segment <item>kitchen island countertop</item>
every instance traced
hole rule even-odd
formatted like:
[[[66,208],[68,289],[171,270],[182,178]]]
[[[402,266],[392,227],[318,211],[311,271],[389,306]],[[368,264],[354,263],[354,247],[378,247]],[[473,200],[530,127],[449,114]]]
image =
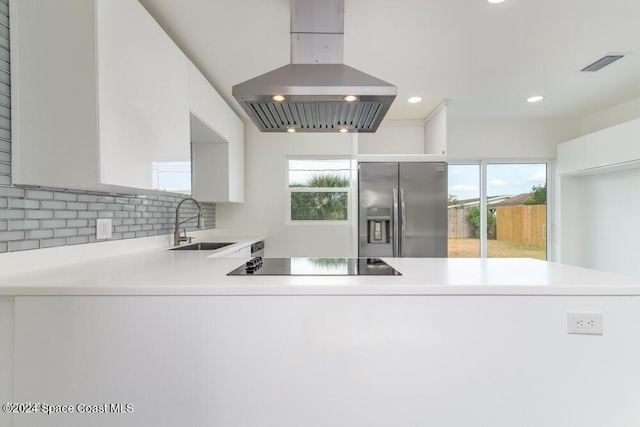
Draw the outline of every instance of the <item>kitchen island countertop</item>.
[[[530,259],[508,259],[382,258],[400,272],[402,276],[227,276],[227,273],[244,263],[245,259],[213,256],[207,251],[171,251],[164,249],[150,249],[118,256],[0,277],[0,295],[10,296],[45,295],[259,295],[640,295],[640,279],[549,262]]]

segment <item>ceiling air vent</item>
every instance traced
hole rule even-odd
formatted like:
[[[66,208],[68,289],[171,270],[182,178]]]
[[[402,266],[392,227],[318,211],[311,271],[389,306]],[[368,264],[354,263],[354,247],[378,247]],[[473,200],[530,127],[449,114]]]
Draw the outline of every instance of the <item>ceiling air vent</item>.
[[[598,71],[616,61],[626,56],[622,54],[610,54],[612,55],[607,55],[601,58],[589,65],[580,70],[582,72],[593,72]]]

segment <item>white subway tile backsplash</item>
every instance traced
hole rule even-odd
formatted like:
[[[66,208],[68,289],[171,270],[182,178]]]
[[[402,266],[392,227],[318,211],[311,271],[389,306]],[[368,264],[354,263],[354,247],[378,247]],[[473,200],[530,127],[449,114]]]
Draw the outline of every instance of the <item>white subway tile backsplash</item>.
[[[55,235],[53,230],[27,230],[26,234],[26,238],[29,239],[42,239],[51,238]]]
[[[23,240],[21,241],[9,241],[9,251],[18,251],[36,249],[40,248],[40,240]]]
[[[54,211],[46,210],[26,210],[26,218],[29,219],[52,219],[54,216]]]
[[[9,208],[22,209],[40,209],[40,202],[36,200],[20,199],[15,199],[12,198],[8,199],[9,203]]]
[[[25,217],[25,211],[20,209],[15,210],[5,209],[4,210],[0,210],[0,219],[24,219]]]
[[[78,212],[78,218],[85,218],[94,219],[98,217],[98,215],[97,211],[82,211]]]
[[[65,209],[66,207],[66,202],[60,201],[42,201],[41,204],[41,208],[44,209]]]
[[[40,242],[41,244],[41,248],[46,248],[60,246],[65,246],[66,244],[66,239],[64,238],[59,238],[55,239],[51,239],[41,240]]]
[[[25,232],[23,231],[7,231],[3,232],[0,232],[0,241],[7,241],[24,240],[25,238]]]
[[[78,216],[78,212],[76,211],[60,210],[58,210],[54,212],[54,218],[59,219],[76,219]]]
[[[84,244],[89,242],[89,240],[88,236],[79,236],[77,237],[73,237],[67,238],[67,245],[71,245]]]
[[[97,202],[98,198],[98,196],[97,195],[83,194],[79,194],[77,197],[77,201],[82,202],[94,203]]]
[[[66,209],[71,210],[86,210],[88,209],[88,205],[87,203],[79,202],[68,202],[67,205]]]
[[[48,200],[52,200],[53,198],[53,194],[55,194],[51,191],[33,190],[26,190],[26,194],[25,197],[29,199]]]
[[[44,220],[42,221],[41,222],[41,226],[43,229],[47,229],[51,228],[55,229],[58,228],[62,228],[66,227],[66,220]]]
[[[27,230],[38,229],[40,226],[40,221],[36,220],[9,220],[9,229],[13,231],[18,230]]]
[[[66,237],[77,236],[78,232],[78,230],[73,228],[60,228],[54,230],[54,237]]]
[[[0,197],[8,197],[21,198],[25,197],[25,190],[23,189],[11,187],[0,187]]]
[[[71,193],[66,193],[58,191],[59,192],[55,192],[55,199],[58,200],[63,201],[74,202],[78,200],[79,195]]]
[[[93,211],[102,211],[106,210],[106,204],[100,203],[89,203],[88,206],[88,210]]]

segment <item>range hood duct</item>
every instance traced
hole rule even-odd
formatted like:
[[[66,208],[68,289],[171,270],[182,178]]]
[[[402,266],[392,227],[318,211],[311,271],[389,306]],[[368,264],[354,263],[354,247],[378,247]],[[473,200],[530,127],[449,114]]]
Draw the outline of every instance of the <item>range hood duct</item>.
[[[291,0],[291,63],[234,86],[231,92],[259,129],[264,132],[346,132],[375,132],[396,96],[398,88],[386,82],[343,64],[344,0]],[[274,101],[273,95],[280,95],[285,98],[281,101]],[[355,101],[345,101],[345,96],[355,96]]]

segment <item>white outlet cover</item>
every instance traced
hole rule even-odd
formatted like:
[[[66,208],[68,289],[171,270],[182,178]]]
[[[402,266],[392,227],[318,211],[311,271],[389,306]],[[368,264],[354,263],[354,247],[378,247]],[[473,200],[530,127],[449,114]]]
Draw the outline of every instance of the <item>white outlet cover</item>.
[[[96,239],[108,239],[112,237],[112,219],[96,219]]]
[[[601,335],[603,334],[603,326],[602,313],[568,313],[567,321],[568,323],[568,334],[574,334]]]

